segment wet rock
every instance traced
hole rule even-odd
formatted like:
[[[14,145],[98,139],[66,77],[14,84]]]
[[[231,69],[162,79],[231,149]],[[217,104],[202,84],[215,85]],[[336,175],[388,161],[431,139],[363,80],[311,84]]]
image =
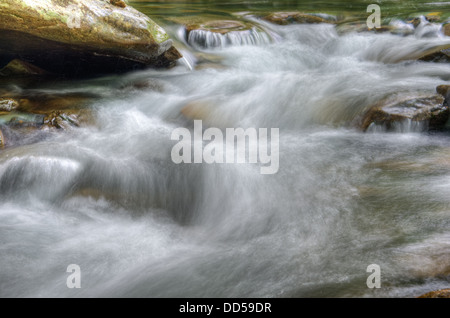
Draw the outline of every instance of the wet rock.
[[[444,35],[449,36],[450,36],[450,23],[444,25],[442,30],[443,30]]]
[[[16,100],[9,98],[4,98],[6,99],[0,98],[0,112],[10,112],[18,108],[19,104]]]
[[[420,24],[422,21],[423,20],[419,17],[415,17],[411,19],[406,21],[408,24],[412,24],[414,28],[417,28]]]
[[[23,113],[17,112],[4,115],[0,115],[0,124],[10,127],[31,127],[40,128],[44,123],[44,115]]]
[[[73,111],[65,111],[67,112],[59,111],[55,111],[45,117],[44,122],[47,127],[53,127],[59,129],[67,130],[71,129],[75,127],[80,127],[81,118],[82,116],[80,111],[75,112]]]
[[[442,45],[444,46],[440,46],[432,48],[422,53],[418,60],[422,61],[431,62],[441,62],[446,63],[450,62],[450,45]]]
[[[450,61],[450,49],[446,49],[448,50],[441,50],[437,52],[423,56],[419,60],[428,62],[445,63],[449,63]]]
[[[120,86],[120,89],[126,91],[147,91],[164,92],[164,85],[163,83],[153,79],[139,79],[141,80],[137,80],[127,83],[126,83]]]
[[[403,124],[401,123],[409,122],[413,124],[423,124],[430,129],[438,129],[443,127],[449,119],[449,107],[444,104],[444,97],[437,94],[432,95],[414,96],[403,95],[405,96],[398,95],[390,97],[382,101],[371,107],[364,115],[359,127],[365,132],[371,125],[381,126],[386,128],[386,130],[394,130],[396,126]]]
[[[419,298],[450,298],[450,289],[443,289],[441,290],[429,292],[418,297]]]
[[[263,18],[263,19],[272,23],[280,25],[297,24],[305,24],[326,23],[333,23],[333,21],[328,20],[322,17],[315,15],[307,14],[299,12],[276,12],[268,15]]]
[[[173,47],[172,43],[165,31],[148,17],[129,6],[123,7],[112,5],[109,0],[41,0],[37,1],[17,0],[3,0],[1,4],[0,17],[0,60],[10,59],[18,56],[36,66],[54,73],[70,76],[83,76],[95,74],[121,72],[152,66],[165,67],[173,65],[179,55]]]
[[[37,76],[35,75],[40,76],[48,75],[48,72],[27,62],[18,59],[14,59],[1,69],[0,70],[0,76]]]
[[[1,128],[0,129],[0,147],[1,149],[4,148],[5,143],[3,134]]]
[[[436,87],[436,92],[441,95],[445,98],[445,102],[444,103],[450,106],[448,102],[450,98],[450,85],[440,85]]]
[[[87,93],[48,93],[29,91],[24,91],[17,94],[12,94],[12,97],[19,102],[17,109],[22,112],[46,115],[56,110],[81,109],[87,107],[94,101],[98,99],[98,96]]]

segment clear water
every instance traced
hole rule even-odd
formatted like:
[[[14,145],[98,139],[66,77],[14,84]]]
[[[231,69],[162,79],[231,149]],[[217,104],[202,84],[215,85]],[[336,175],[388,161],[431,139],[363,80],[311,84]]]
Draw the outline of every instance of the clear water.
[[[169,19],[178,15],[220,15],[230,17],[237,12],[294,9],[327,13],[364,14],[368,1],[351,2],[279,1],[173,2],[132,3],[135,7],[153,17],[170,32],[187,59],[171,70],[159,71],[151,70],[83,82],[55,83],[38,88],[46,92],[88,92],[101,94],[103,98],[91,105],[99,125],[58,134],[39,142],[0,150],[0,297],[81,297],[410,297],[449,286],[450,262],[450,138],[449,132],[427,133],[413,125],[402,127],[398,132],[388,133],[376,129],[363,133],[354,128],[354,122],[368,106],[390,93],[416,91],[433,92],[438,84],[450,84],[450,65],[409,61],[421,50],[450,43],[450,38],[437,33],[432,37],[366,33],[337,34],[334,24],[275,26],[252,20],[276,36],[274,41],[247,45],[234,45],[202,51],[190,47],[179,35],[180,26]],[[188,104],[201,105],[204,123],[213,127],[280,128],[280,169],[276,175],[261,175],[258,164],[173,164],[169,154],[175,142],[169,139],[174,128],[192,126],[192,121],[182,115],[181,110]],[[393,1],[382,4],[397,16],[433,11],[449,12],[449,5]],[[366,267],[371,264],[381,265],[382,289],[368,289]],[[82,289],[67,289],[68,264],[79,264],[82,274]],[[144,80],[153,83],[148,89],[121,90],[122,85]],[[209,63],[200,63],[206,54]]]

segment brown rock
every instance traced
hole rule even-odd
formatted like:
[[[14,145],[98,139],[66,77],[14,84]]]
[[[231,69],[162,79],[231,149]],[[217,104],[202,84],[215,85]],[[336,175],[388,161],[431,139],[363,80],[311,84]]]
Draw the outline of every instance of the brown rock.
[[[126,3],[124,1],[120,0],[110,0],[110,2],[111,4],[119,7],[124,8],[126,7]]]
[[[416,28],[420,25],[421,21],[421,19],[417,17],[416,17],[411,20],[406,22],[413,24],[414,28]]]
[[[412,95],[398,95],[390,97],[378,103],[370,108],[363,117],[360,126],[363,131],[367,130],[371,124],[382,125],[388,130],[394,129],[395,123],[400,123],[409,120],[415,122],[419,122],[428,123],[430,129],[434,129],[439,128],[446,124],[449,117],[449,107],[444,104],[444,97],[435,93],[434,95],[410,96]]]
[[[1,149],[4,148],[5,143],[4,141],[4,137],[2,132],[0,128],[0,147]]]
[[[450,48],[445,48],[447,49],[439,50],[439,49],[434,52],[429,52],[431,53],[426,54],[419,58],[420,61],[432,62],[445,63],[449,63],[450,61]]]
[[[443,31],[444,35],[449,36],[450,36],[450,23],[446,24],[443,27]]]
[[[91,94],[77,93],[47,94],[43,93],[25,92],[13,96],[15,100],[17,100],[19,104],[17,110],[22,112],[40,114],[46,115],[56,110],[79,109],[84,108],[99,97]]]
[[[447,100],[450,98],[450,85],[440,85],[436,87],[436,92],[441,95]]]
[[[53,127],[59,129],[68,130],[85,125],[89,125],[93,124],[92,113],[87,109],[80,109],[76,110],[56,111],[51,113],[44,118],[44,125],[51,128]]]
[[[419,298],[450,298],[450,289],[443,289],[441,290],[429,292],[418,297]]]
[[[297,23],[300,24],[305,24],[326,23],[332,23],[332,22],[320,17],[313,15],[303,13],[299,12],[276,12],[268,15],[263,18],[264,20],[280,25],[285,25]]]
[[[248,30],[252,27],[243,23],[244,22],[229,20],[216,20],[198,24],[190,24],[186,25],[186,29],[187,33],[188,33],[194,30],[201,30],[208,31],[216,33],[224,34],[233,31],[239,31]]]

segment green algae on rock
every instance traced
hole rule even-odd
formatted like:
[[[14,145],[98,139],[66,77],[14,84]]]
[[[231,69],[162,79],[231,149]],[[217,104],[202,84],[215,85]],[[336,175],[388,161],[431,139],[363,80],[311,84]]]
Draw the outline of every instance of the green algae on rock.
[[[27,62],[18,59],[14,59],[1,69],[0,70],[0,76],[12,77],[23,76],[43,76],[48,75],[48,72]]]
[[[3,61],[7,58],[20,56],[24,60],[51,72],[73,75],[72,71],[78,74],[88,73],[124,71],[147,66],[165,67],[171,65],[182,56],[178,53],[166,55],[166,51],[174,52],[173,44],[164,30],[144,14],[129,6],[124,7],[113,5],[107,0],[3,0],[1,5],[0,18],[0,55]]]
[[[275,24],[284,25],[293,24],[295,23],[302,24],[329,23],[334,23],[334,21],[331,21],[319,16],[311,14],[307,14],[299,12],[276,12],[268,15],[263,18],[265,20]]]

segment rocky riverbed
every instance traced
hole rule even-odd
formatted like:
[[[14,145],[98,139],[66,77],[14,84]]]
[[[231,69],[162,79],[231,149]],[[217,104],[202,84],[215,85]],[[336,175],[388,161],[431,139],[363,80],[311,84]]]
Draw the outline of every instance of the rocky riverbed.
[[[212,2],[209,10],[201,3],[98,0],[3,0],[0,4],[0,218],[0,296],[14,296],[295,297],[448,297],[450,255],[448,178],[450,174],[449,104],[450,92],[450,15],[443,8],[418,1],[414,12],[391,2],[382,8],[383,18],[380,27],[368,28],[366,2],[312,8],[300,1],[298,6]],[[202,120],[204,128],[278,128],[280,132],[280,172],[270,177],[261,175],[257,164],[176,165],[171,159],[171,134],[177,126],[193,131],[193,120]],[[65,268],[75,262],[83,270],[84,289],[73,291],[65,287]],[[367,288],[367,265],[379,264],[382,271],[382,289]]]

